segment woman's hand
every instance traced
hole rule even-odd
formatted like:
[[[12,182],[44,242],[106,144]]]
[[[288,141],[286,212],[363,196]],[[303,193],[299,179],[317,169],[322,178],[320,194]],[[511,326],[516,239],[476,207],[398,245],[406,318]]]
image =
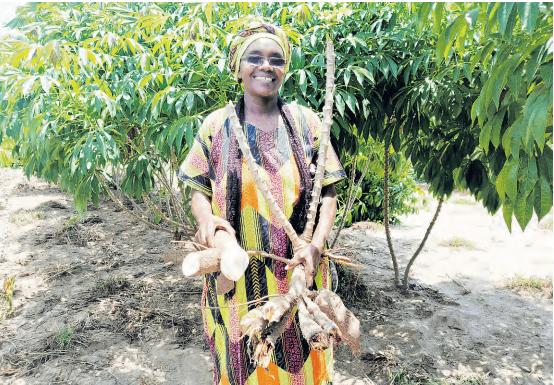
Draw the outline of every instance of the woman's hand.
[[[232,227],[229,222],[212,214],[211,199],[204,193],[198,190],[192,190],[191,205],[192,213],[198,224],[198,230],[195,236],[195,242],[205,245],[209,247],[214,247],[214,241],[215,233],[218,228],[224,230],[235,237],[235,231]]]
[[[317,272],[319,266],[321,253],[322,253],[323,247],[320,248],[313,243],[310,243],[305,246],[299,250],[289,262],[285,269],[290,270],[294,269],[298,264],[303,264],[305,268],[306,280],[306,284],[309,289],[313,284],[313,280]]]
[[[206,216],[201,222],[199,221],[199,226],[198,230],[195,235],[195,242],[210,247],[214,247],[214,240],[217,229],[222,229],[234,237],[235,237],[235,231],[230,224],[230,223],[223,219],[212,214],[210,216]]]

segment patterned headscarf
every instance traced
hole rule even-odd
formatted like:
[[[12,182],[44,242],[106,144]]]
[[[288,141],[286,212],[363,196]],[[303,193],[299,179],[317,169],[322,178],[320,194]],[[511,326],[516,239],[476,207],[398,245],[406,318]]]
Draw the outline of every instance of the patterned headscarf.
[[[283,30],[273,25],[257,22],[252,22],[245,27],[235,38],[231,44],[228,63],[230,71],[232,72],[236,80],[238,80],[237,76],[240,68],[240,61],[244,53],[250,44],[256,40],[262,38],[268,38],[277,42],[283,51],[286,62],[285,69],[285,73],[288,72],[291,56],[291,47],[287,37]]]

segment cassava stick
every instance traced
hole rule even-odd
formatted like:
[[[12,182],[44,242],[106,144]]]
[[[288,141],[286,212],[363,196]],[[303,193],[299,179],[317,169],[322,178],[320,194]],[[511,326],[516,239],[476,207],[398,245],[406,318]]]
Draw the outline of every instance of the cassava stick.
[[[278,222],[284,229],[291,242],[295,252],[305,245],[300,240],[297,234],[283,212],[280,208],[269,190],[267,185],[262,178],[260,169],[253,157],[248,143],[239,120],[236,114],[234,106],[230,101],[226,108],[226,110],[230,120],[230,125],[234,132],[246,163],[262,195],[266,201],[271,211],[275,216]]]
[[[327,58],[326,88],[325,101],[323,109],[323,117],[316,172],[314,178],[314,184],[311,196],[311,201],[308,212],[306,225],[301,237],[306,243],[310,243],[312,238],[314,225],[321,192],[327,156],[327,151],[330,138],[330,130],[332,123],[332,115],[334,95],[335,65],[335,57],[333,44],[331,40],[327,40],[326,54]]]

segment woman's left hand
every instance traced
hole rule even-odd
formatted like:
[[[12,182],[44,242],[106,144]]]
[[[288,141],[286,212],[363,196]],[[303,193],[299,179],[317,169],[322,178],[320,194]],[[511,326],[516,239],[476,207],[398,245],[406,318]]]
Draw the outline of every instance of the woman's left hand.
[[[305,266],[306,282],[308,289],[312,286],[314,277],[317,273],[320,261],[320,256],[322,252],[323,247],[321,249],[312,243],[310,243],[301,249],[290,261],[285,269],[290,270],[294,269],[297,265],[302,264]]]

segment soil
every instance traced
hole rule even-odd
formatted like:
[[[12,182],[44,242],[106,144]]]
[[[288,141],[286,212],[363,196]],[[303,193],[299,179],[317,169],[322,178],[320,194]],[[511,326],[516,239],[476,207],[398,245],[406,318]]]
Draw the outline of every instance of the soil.
[[[20,169],[0,169],[0,281],[15,275],[13,313],[0,322],[0,384],[178,384],[213,385],[211,355],[204,338],[200,305],[201,278],[183,278],[179,267],[184,252],[171,245],[172,235],[148,228],[130,217],[107,199],[102,199],[98,208],[91,207],[82,217],[77,215],[70,197],[57,187],[35,178],[27,180]],[[552,288],[513,290],[506,286],[506,280],[516,276],[552,277],[552,213],[539,223],[535,217],[523,233],[514,222],[512,233],[507,230],[500,213],[492,217],[469,196],[456,192],[445,204],[428,241],[412,268],[409,291],[403,292],[393,286],[394,274],[383,227],[375,224],[358,224],[341,232],[339,246],[349,248],[364,268],[348,274],[369,289],[365,300],[354,298],[348,305],[362,323],[362,353],[356,356],[345,346],[338,347],[335,356],[335,383],[352,385],[371,384],[553,384]],[[438,203],[428,195],[430,203],[417,214],[402,218],[402,224],[391,226],[394,248],[402,270],[417,247]],[[6,313],[6,305],[0,300],[0,320]]]

